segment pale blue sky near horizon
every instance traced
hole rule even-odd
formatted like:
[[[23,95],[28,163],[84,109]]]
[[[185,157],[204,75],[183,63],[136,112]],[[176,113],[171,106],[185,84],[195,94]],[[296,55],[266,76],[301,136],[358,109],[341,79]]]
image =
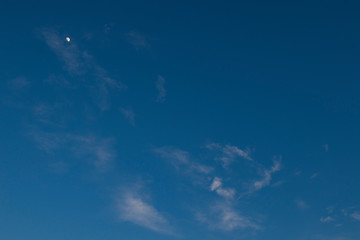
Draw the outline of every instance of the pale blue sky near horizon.
[[[50,2],[4,1],[0,9],[1,38],[0,65],[0,122],[0,239],[8,240],[33,239],[85,239],[170,240],[174,239],[315,240],[357,240],[360,235],[360,152],[360,84],[359,80],[360,4],[355,1],[177,1],[54,1]]]

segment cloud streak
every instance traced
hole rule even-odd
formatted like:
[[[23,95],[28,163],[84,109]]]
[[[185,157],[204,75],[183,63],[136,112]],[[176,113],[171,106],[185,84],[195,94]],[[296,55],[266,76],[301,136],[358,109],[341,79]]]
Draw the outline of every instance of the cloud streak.
[[[47,44],[54,52],[65,65],[65,69],[72,74],[83,74],[85,71],[85,65],[82,58],[82,53],[78,48],[76,44],[72,43],[70,44],[66,44],[65,38],[60,37],[60,34],[54,30],[50,29],[46,29],[41,32]]]
[[[125,35],[129,43],[135,47],[138,51],[141,48],[147,47],[148,45],[148,44],[147,40],[145,36],[137,32],[132,31],[125,34]]]
[[[214,150],[220,152],[220,156],[215,159],[219,160],[224,168],[228,167],[231,163],[235,161],[235,159],[239,157],[252,162],[252,158],[250,157],[250,153],[249,149],[243,150],[235,146],[229,145],[227,145],[223,146],[217,143],[210,143],[212,144],[207,144],[205,147],[210,150]]]
[[[221,197],[214,203],[209,205],[208,209],[202,210],[196,210],[195,215],[197,220],[209,226],[210,229],[215,229],[223,231],[228,231],[248,229],[260,229],[259,222],[251,218],[245,216],[235,207],[239,199],[254,192],[262,189],[271,184],[274,172],[275,173],[281,170],[281,158],[274,157],[273,164],[270,168],[265,168],[262,164],[258,163],[251,158],[249,150],[243,150],[235,146],[229,145],[222,145],[215,143],[206,145],[206,148],[217,152],[219,154],[214,158],[220,161],[225,169],[234,161],[239,158],[251,163],[251,167],[255,167],[262,178],[250,182],[246,191],[239,194],[234,188],[224,187],[223,178],[219,177],[220,172],[216,172],[217,176],[213,175],[214,170],[206,166],[193,162],[188,152],[172,147],[164,147],[155,149],[156,153],[173,164],[176,169],[194,173],[195,176],[200,177],[207,180],[201,182],[201,186],[206,186],[207,190]],[[228,171],[225,171],[226,174],[232,174]]]
[[[129,222],[159,233],[173,235],[173,230],[168,221],[162,214],[141,195],[139,188],[135,187],[135,190],[125,190],[120,193],[116,201],[117,203],[116,207],[118,215],[121,220]]]
[[[184,168],[189,171],[195,171],[201,173],[206,174],[210,173],[213,169],[211,167],[194,162],[190,160],[190,156],[189,153],[179,149],[167,146],[159,148],[158,148],[154,150],[159,156],[170,161],[174,166],[176,169]]]
[[[360,221],[360,213],[356,212],[355,212],[350,215],[353,219],[354,219],[358,221]]]
[[[116,152],[114,148],[114,139],[110,138],[105,138],[97,137],[93,135],[78,135],[70,134],[54,133],[36,132],[34,131],[31,135],[37,144],[40,149],[50,154],[54,154],[60,150],[67,150],[71,152],[74,156],[78,158],[85,159],[94,165],[97,169],[102,171],[107,169],[112,161],[116,156]]]
[[[30,81],[27,78],[23,77],[18,77],[13,79],[12,79],[8,81],[8,83],[11,87],[19,89],[27,87],[30,85]]]
[[[122,108],[119,108],[120,111],[130,123],[131,125],[135,125],[135,115],[132,109],[126,108],[120,107]]]
[[[300,199],[296,199],[295,202],[298,208],[302,210],[305,210],[309,208],[309,207],[304,201]]]
[[[158,76],[158,78],[156,82],[156,87],[158,91],[158,95],[156,101],[157,102],[161,102],[165,101],[165,99],[167,92],[165,88],[165,86],[164,86],[166,81],[165,80],[162,76]]]
[[[320,218],[320,222],[325,223],[327,223],[335,221],[336,220],[329,216],[326,217],[322,217]]]
[[[206,214],[198,212],[196,216],[197,220],[208,225],[210,229],[215,229],[223,231],[231,231],[241,229],[261,229],[253,220],[242,215],[233,207],[231,203],[227,202],[218,202],[212,205],[211,205],[209,209]]]
[[[60,35],[57,31],[50,29],[43,29],[42,34],[46,43],[64,64],[66,72],[73,77],[75,76],[85,78],[86,76],[86,82],[82,81],[85,85],[92,93],[96,103],[102,111],[108,109],[108,102],[107,97],[111,90],[122,90],[128,88],[124,84],[110,77],[105,69],[96,63],[95,59],[86,51],[81,50],[74,41],[66,42],[65,37]]]
[[[214,191],[219,195],[225,198],[225,199],[229,199],[229,200],[233,199],[236,193],[236,192],[234,189],[230,188],[223,188],[223,186],[222,179],[217,177],[216,176],[213,180],[211,185],[210,188],[211,191]]]
[[[263,178],[254,182],[253,185],[254,191],[256,191],[260,190],[265,187],[269,185],[271,181],[272,177],[272,174],[277,172],[280,170],[281,166],[280,162],[278,160],[274,160],[274,165],[269,169],[264,170],[262,176],[263,174]]]

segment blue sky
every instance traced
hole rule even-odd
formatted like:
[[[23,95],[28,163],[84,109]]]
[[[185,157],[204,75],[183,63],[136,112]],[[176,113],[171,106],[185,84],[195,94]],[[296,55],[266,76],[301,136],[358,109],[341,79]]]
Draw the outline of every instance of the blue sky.
[[[0,12],[1,37],[0,140],[0,238],[12,240],[29,239],[85,239],[170,240],[174,239],[315,240],[357,240],[360,235],[360,147],[359,53],[360,31],[359,3],[355,1],[139,1],[72,2],[68,1],[37,2],[19,1],[3,2]]]

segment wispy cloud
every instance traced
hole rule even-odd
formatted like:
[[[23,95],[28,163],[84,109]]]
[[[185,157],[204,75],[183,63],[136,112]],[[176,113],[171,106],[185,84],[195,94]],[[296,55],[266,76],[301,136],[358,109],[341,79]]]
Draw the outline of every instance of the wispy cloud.
[[[219,177],[220,172],[216,172],[217,176],[210,176],[213,174],[212,169],[204,165],[201,165],[193,161],[189,153],[174,147],[164,147],[155,149],[156,153],[173,164],[178,169],[187,172],[194,171],[196,176],[201,176],[206,180],[200,182],[202,186],[206,186],[208,190],[215,193],[219,196],[221,196],[220,200],[211,205],[207,210],[195,210],[197,220],[206,224],[212,229],[216,229],[226,231],[230,231],[238,229],[260,229],[258,220],[243,216],[235,207],[240,199],[244,196],[260,190],[270,184],[274,173],[280,171],[281,167],[281,156],[274,156],[273,160],[273,164],[270,168],[266,168],[261,164],[257,162],[250,157],[249,150],[243,150],[231,145],[222,145],[214,143],[205,146],[207,149],[214,150],[220,155],[214,158],[219,160],[223,163],[225,163],[225,167],[237,158],[241,158],[251,163],[250,166],[255,168],[262,178],[250,182],[246,191],[242,193],[233,188],[228,187],[224,187],[223,178]],[[228,175],[226,179],[231,178],[229,171],[221,171]]]
[[[332,214],[334,211],[334,206],[330,206],[326,208],[326,209],[328,213],[328,214]]]
[[[86,136],[68,135],[69,139],[73,142],[77,144],[77,146],[73,147],[72,151],[79,156],[86,157],[92,161],[97,168],[102,169],[106,168],[109,164],[115,157],[115,151],[113,147],[114,141],[112,138],[98,138],[94,136]]]
[[[119,109],[120,111],[130,123],[130,124],[135,125],[135,115],[132,109],[128,108],[126,108],[120,107]]]
[[[114,25],[113,23],[108,23],[104,24],[104,25],[103,29],[105,34],[108,34],[112,29]]]
[[[302,210],[305,210],[309,208],[309,207],[304,201],[300,199],[296,199],[295,202],[298,208]]]
[[[310,238],[307,239],[322,240],[354,240],[354,239],[342,236],[338,236],[328,235],[316,234],[318,235],[315,235]]]
[[[252,161],[252,159],[250,156],[250,151],[249,149],[243,150],[235,146],[230,145],[226,145],[224,146],[217,143],[210,143],[212,144],[208,144],[205,146],[207,149],[219,151],[221,154],[217,159],[222,162],[223,167],[227,167],[233,162],[234,162],[237,157],[240,157],[247,160]]]
[[[353,219],[357,221],[360,221],[360,213],[358,211],[358,206],[353,206],[349,207],[341,209],[342,214],[346,217],[352,218]]]
[[[67,43],[65,39],[65,35],[61,36],[58,32],[52,29],[44,29],[42,32],[43,37],[44,37],[47,44],[55,53],[64,64],[67,71],[72,74],[81,74],[85,73],[85,63],[81,52],[75,43]]]
[[[223,185],[222,180],[221,178],[215,177],[212,182],[210,188],[211,191],[214,191],[219,195],[225,198],[226,199],[233,199],[236,193],[236,192],[234,189],[230,188],[225,188],[221,185]]]
[[[16,77],[18,78],[14,78],[8,81],[8,84],[12,87],[18,89],[24,88],[30,85],[30,81],[27,78],[23,77]]]
[[[281,166],[280,161],[278,160],[274,160],[274,165],[269,169],[265,169],[262,174],[263,176],[263,178],[254,182],[253,185],[254,191],[257,191],[269,185],[271,181],[272,177],[272,174],[277,172],[280,170]]]
[[[354,219],[358,221],[360,221],[360,213],[356,212],[355,212],[350,215],[353,219]]]
[[[76,135],[72,134],[52,133],[48,133],[37,131],[33,131],[31,134],[40,149],[45,151],[50,154],[55,154],[59,150],[67,150],[71,152],[75,157],[84,159],[90,161],[97,169],[102,171],[107,169],[112,160],[116,157],[116,154],[113,146],[114,144],[114,139],[110,138],[104,138],[96,137],[93,135]]]
[[[329,151],[329,145],[327,144],[323,144],[323,147],[326,153],[327,152]]]
[[[111,89],[118,90],[126,89],[126,85],[110,77],[105,69],[96,63],[95,59],[86,51],[80,50],[75,41],[67,42],[64,36],[52,29],[43,29],[42,34],[47,44],[64,64],[65,69],[70,76],[79,76],[87,78],[86,85],[94,96],[96,104],[103,110],[107,109],[108,107],[107,97]]]
[[[32,111],[35,120],[41,123],[53,126],[61,127],[65,124],[66,120],[66,117],[58,113],[61,111],[59,110],[63,108],[65,104],[63,103],[40,103],[32,107]]]
[[[310,179],[315,179],[317,176],[318,178],[319,172],[315,172],[317,173],[313,173],[310,177]]]
[[[322,223],[327,223],[335,221],[335,219],[329,216],[325,217],[321,217],[320,220]]]
[[[145,197],[141,193],[139,187],[135,186],[135,188],[121,191],[117,199],[117,212],[120,219],[124,221],[127,221],[140,226],[151,230],[157,232],[164,234],[174,234],[173,230],[168,221]]]
[[[227,202],[216,202],[215,204],[211,205],[207,213],[203,213],[199,212],[196,214],[197,220],[208,225],[212,229],[216,229],[224,231],[231,231],[239,229],[260,229],[260,227],[251,219],[240,214],[232,205],[232,204],[226,201]]]
[[[159,148],[153,150],[163,158],[169,160],[177,169],[184,168],[189,171],[195,171],[201,173],[207,174],[214,170],[210,167],[205,165],[200,164],[190,160],[190,156],[188,152],[187,152],[173,147],[167,146]]]
[[[158,76],[158,78],[156,82],[156,87],[158,91],[158,95],[156,101],[157,102],[163,102],[165,99],[167,92],[164,85],[165,85],[165,80],[162,76]]]
[[[51,85],[54,85],[67,88],[76,88],[76,86],[67,79],[64,77],[60,75],[57,75],[51,74],[46,79],[45,78],[43,82]]]
[[[125,35],[129,43],[134,46],[137,50],[141,48],[147,47],[148,46],[148,42],[145,36],[144,35],[134,31],[132,31],[125,34]]]

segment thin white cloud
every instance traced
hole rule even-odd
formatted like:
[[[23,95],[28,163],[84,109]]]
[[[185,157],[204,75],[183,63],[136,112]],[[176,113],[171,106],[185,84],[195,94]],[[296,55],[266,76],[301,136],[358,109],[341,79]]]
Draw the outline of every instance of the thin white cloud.
[[[85,64],[82,58],[82,54],[75,43],[68,44],[65,39],[65,36],[61,37],[61,36],[57,31],[50,29],[46,29],[42,31],[42,33],[48,46],[53,50],[60,60],[64,62],[66,70],[72,74],[83,74],[85,71]]]
[[[158,76],[158,80],[156,82],[156,87],[158,91],[158,95],[156,101],[157,102],[163,102],[165,99],[167,92],[164,85],[165,85],[165,80],[162,76]]]
[[[19,77],[12,79],[8,81],[8,83],[11,87],[19,89],[24,88],[30,85],[30,81],[28,81],[28,79],[24,77]]]
[[[60,109],[65,105],[61,103],[54,103],[50,104],[44,103],[40,103],[31,108],[34,116],[34,119],[39,122],[53,126],[63,126],[66,121],[64,116],[60,114],[58,114]]]
[[[358,221],[360,221],[360,213],[356,212],[355,212],[350,215],[353,219],[354,219]]]
[[[104,28],[104,33],[107,34],[111,31],[114,25],[113,23],[106,23],[108,24],[104,24],[103,30]]]
[[[80,49],[74,41],[66,42],[65,36],[61,36],[57,31],[50,29],[46,29],[41,32],[45,40],[45,41],[50,48],[65,65],[65,70],[72,76],[79,76],[87,78],[86,85],[92,93],[96,103],[101,110],[106,110],[109,106],[107,98],[111,89],[120,90],[127,88],[124,84],[108,76],[107,72],[104,68],[97,64],[93,56],[91,56],[88,52],[80,50]]]
[[[328,152],[329,148],[328,144],[325,144],[323,145],[325,152]]]
[[[302,210],[305,210],[309,208],[309,207],[304,201],[300,199],[296,199],[295,202],[298,208]]]
[[[201,173],[206,174],[210,173],[213,169],[211,167],[194,162],[190,160],[190,156],[188,152],[172,147],[167,146],[159,148],[153,150],[163,158],[169,160],[174,166],[176,169],[184,168],[189,171],[195,171]]]
[[[164,147],[156,149],[155,150],[161,157],[171,162],[177,169],[186,171],[195,170],[199,173],[195,176],[205,176],[206,180],[201,182],[201,186],[207,186],[208,190],[215,193],[221,197],[221,200],[213,204],[206,210],[196,210],[196,216],[197,220],[208,225],[212,229],[216,229],[224,231],[230,231],[240,229],[260,229],[259,225],[259,221],[243,216],[235,207],[237,203],[235,200],[235,195],[239,195],[238,200],[243,196],[248,195],[265,187],[271,184],[274,172],[275,173],[281,170],[281,157],[274,157],[272,166],[267,169],[262,164],[258,163],[251,158],[249,150],[242,150],[235,146],[227,145],[222,145],[214,143],[205,146],[207,149],[214,150],[220,154],[216,157],[226,166],[238,158],[241,158],[249,161],[251,166],[256,168],[262,177],[255,181],[251,181],[247,191],[243,193],[238,193],[235,189],[224,187],[223,179],[218,176],[211,176],[211,171],[199,171],[199,165],[193,162],[189,153],[179,149],[171,147]],[[199,174],[201,173],[206,174],[206,175]]]
[[[217,143],[210,143],[212,144],[208,144],[205,146],[207,149],[219,151],[221,154],[217,159],[221,162],[223,167],[227,167],[233,162],[234,162],[237,157],[240,157],[247,160],[252,161],[252,158],[250,157],[250,153],[249,149],[244,150],[240,149],[236,146],[228,145],[223,146]]]
[[[269,169],[264,170],[263,173],[263,178],[254,182],[253,185],[254,191],[257,191],[269,185],[271,181],[272,177],[272,174],[277,172],[280,170],[281,166],[280,162],[278,160],[274,160],[274,165]]]
[[[116,156],[113,146],[114,140],[110,138],[97,138],[93,136],[84,136],[68,135],[71,142],[77,143],[77,146],[73,148],[73,152],[79,156],[86,157],[93,162],[95,166],[99,169],[104,170]]]
[[[116,152],[114,148],[114,139],[110,138],[104,138],[96,137],[93,135],[76,135],[72,134],[52,133],[48,133],[37,131],[33,131],[31,135],[37,144],[40,149],[45,151],[50,154],[55,154],[58,150],[62,150],[64,149],[70,151],[75,157],[87,160],[94,165],[97,169],[102,171],[107,170],[109,166],[112,161],[116,156]]]
[[[315,179],[317,176],[318,178],[319,172],[315,172],[317,173],[313,173],[310,177],[310,179]]]
[[[118,215],[121,220],[129,222],[162,234],[173,234],[173,230],[168,221],[149,201],[147,201],[145,197],[141,195],[139,189],[135,187],[135,189],[122,191],[117,199],[117,211]]]
[[[144,35],[134,31],[130,31],[132,32],[125,33],[127,34],[125,35],[129,43],[135,47],[138,51],[141,48],[147,47],[148,46],[148,42],[145,36]]]
[[[76,86],[64,77],[60,75],[56,75],[52,74],[48,76],[43,82],[52,85],[56,85],[67,88],[76,88]]]
[[[334,206],[330,206],[326,208],[326,209],[328,213],[328,214],[332,214],[334,210]]]
[[[325,217],[321,217],[320,220],[322,223],[327,223],[335,221],[335,219],[329,216]]]
[[[234,198],[236,192],[234,189],[230,188],[223,188],[222,185],[222,179],[217,177],[215,177],[212,182],[210,188],[211,191],[214,191],[219,195],[225,198],[225,199],[229,199],[229,200]]]
[[[213,179],[213,181],[210,187],[211,191],[213,191],[221,187],[222,185],[222,180],[220,178],[216,177]]]
[[[231,231],[240,229],[244,230],[245,229],[261,229],[254,221],[249,218],[242,215],[232,206],[232,204],[227,201],[225,202],[218,202],[210,206],[207,213],[202,213],[198,212],[196,216],[197,220],[208,225],[210,229],[215,229],[225,231]]]
[[[310,238],[306,238],[306,239],[323,240],[353,240],[355,239],[351,239],[346,237],[341,236],[327,235],[326,235],[319,234],[315,235]]]
[[[348,210],[346,209],[342,209],[341,212],[342,212],[344,216],[348,216]]]
[[[120,111],[126,118],[130,123],[130,124],[135,125],[135,115],[132,109],[120,107],[119,109]]]
[[[33,138],[39,149],[48,153],[52,153],[57,149],[64,145],[66,142],[65,137],[61,134],[52,133],[36,131],[37,130],[30,132],[30,136]]]

